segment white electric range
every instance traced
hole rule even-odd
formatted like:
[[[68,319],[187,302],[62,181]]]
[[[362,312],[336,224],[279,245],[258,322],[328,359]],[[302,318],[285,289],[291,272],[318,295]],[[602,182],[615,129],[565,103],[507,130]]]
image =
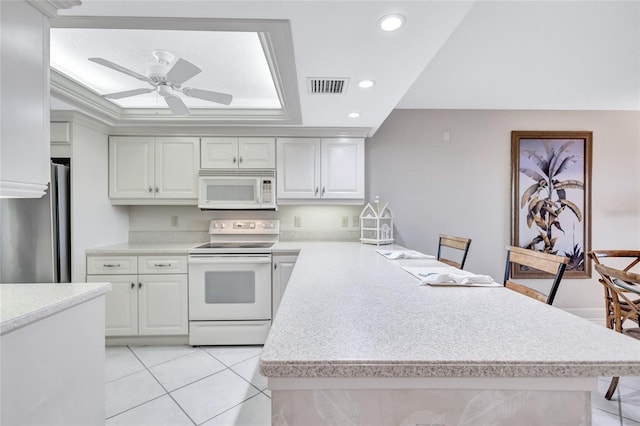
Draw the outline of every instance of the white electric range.
[[[279,219],[257,220],[213,219],[209,226],[210,242],[189,250],[189,341],[191,345],[235,345],[264,344],[271,324],[272,309],[271,248],[279,239]]]

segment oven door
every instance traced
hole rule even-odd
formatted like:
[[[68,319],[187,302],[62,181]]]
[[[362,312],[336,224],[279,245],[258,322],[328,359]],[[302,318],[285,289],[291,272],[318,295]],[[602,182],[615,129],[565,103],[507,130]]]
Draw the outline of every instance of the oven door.
[[[271,255],[190,255],[189,260],[189,320],[269,320],[271,316]]]
[[[256,177],[209,176],[199,177],[199,190],[198,207],[202,209],[256,209],[261,208],[261,191],[260,179]]]

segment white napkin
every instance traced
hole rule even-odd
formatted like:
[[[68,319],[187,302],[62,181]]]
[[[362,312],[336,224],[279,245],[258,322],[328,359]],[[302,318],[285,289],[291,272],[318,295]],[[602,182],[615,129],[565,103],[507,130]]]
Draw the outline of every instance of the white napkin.
[[[429,255],[413,250],[375,250],[386,258],[391,260],[402,259],[432,259],[436,256]]]
[[[449,273],[431,273],[429,274],[419,274],[420,276],[424,276],[421,281],[420,285],[433,284],[469,285],[478,284],[493,284],[494,282],[490,276],[486,275],[464,275]]]

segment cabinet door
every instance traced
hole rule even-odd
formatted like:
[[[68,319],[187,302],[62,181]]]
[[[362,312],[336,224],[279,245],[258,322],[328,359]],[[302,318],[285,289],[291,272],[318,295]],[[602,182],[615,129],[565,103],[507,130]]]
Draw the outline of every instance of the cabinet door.
[[[110,137],[109,142],[109,198],[154,198],[155,186],[154,177],[155,173],[154,150],[154,137]]]
[[[105,306],[106,315],[105,318],[105,336],[129,336],[138,334],[138,284],[137,275],[87,275],[87,282],[110,282],[112,286],[112,290],[106,293]]]
[[[292,272],[297,256],[291,255],[281,256],[273,256],[272,285],[273,283],[272,302],[272,319],[274,318],[279,306],[282,296],[283,295]]]
[[[238,137],[208,137],[206,138],[201,138],[201,159],[200,164],[201,168],[221,169],[230,168],[238,168]]]
[[[188,335],[188,325],[187,274],[168,274],[166,275],[139,275],[139,281],[141,285],[139,289],[139,335]]]
[[[275,138],[255,138],[239,138],[238,142],[239,166],[241,168],[275,168]]]
[[[321,198],[342,199],[364,199],[364,139],[336,138],[334,139],[322,139],[322,163],[321,174],[322,178],[321,193]]]
[[[313,199],[319,197],[320,173],[320,139],[308,138],[279,138],[277,141],[277,197],[285,199]]]
[[[166,138],[156,138],[155,147],[155,186],[156,198],[197,199],[197,181],[199,166],[199,138],[189,137],[168,137]]]

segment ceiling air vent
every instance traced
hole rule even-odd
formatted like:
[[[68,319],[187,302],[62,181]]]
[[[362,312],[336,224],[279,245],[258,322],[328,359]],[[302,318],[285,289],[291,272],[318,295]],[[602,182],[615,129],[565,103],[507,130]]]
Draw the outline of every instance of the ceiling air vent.
[[[344,94],[346,91],[348,82],[348,78],[307,78],[307,86],[309,94]]]

